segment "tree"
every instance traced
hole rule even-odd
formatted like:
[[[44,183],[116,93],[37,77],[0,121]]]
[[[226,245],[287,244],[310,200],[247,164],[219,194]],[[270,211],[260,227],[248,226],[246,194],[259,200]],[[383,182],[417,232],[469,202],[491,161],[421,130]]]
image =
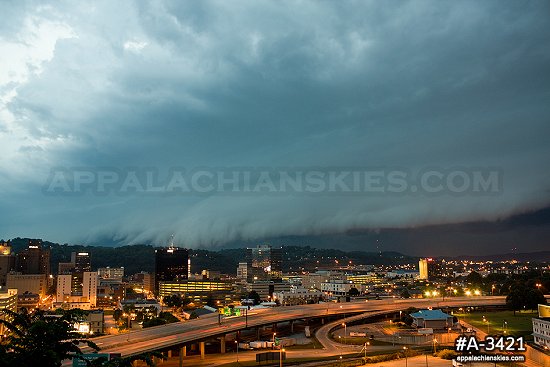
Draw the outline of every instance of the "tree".
[[[116,322],[117,321],[122,317],[123,311],[119,309],[115,309],[113,312],[113,318]]]
[[[538,308],[538,304],[546,304],[547,302],[545,298],[543,293],[539,290],[537,289],[529,288],[526,293],[524,303],[525,301],[524,307],[528,309],[535,310]]]
[[[212,293],[209,293],[206,300],[205,304],[210,307],[217,307],[217,304],[213,297]]]
[[[178,308],[182,306],[183,302],[181,295],[177,294],[173,294],[163,298],[163,302],[168,306],[174,308]]]
[[[248,299],[252,299],[254,301],[254,305],[258,305],[259,304],[261,299],[260,298],[259,294],[255,291],[254,290],[248,293]]]
[[[521,309],[523,304],[524,291],[520,288],[519,287],[517,288],[513,288],[506,298],[506,303],[509,308],[513,310],[514,314],[514,317],[516,311]]]
[[[405,288],[401,293],[402,294],[400,294],[402,298],[407,298],[407,299],[411,297],[410,293],[409,293],[408,289]]]
[[[481,275],[477,272],[473,271],[466,277],[466,281],[470,284],[477,286],[479,286],[483,284],[483,279]]]
[[[10,332],[2,343],[0,363],[1,367],[8,366],[29,367],[38,365],[36,361],[40,361],[40,366],[49,367],[60,367],[63,360],[77,358],[82,359],[82,353],[78,345],[82,343],[97,351],[99,349],[93,342],[81,338],[80,334],[75,331],[73,326],[79,317],[77,313],[67,312],[59,317],[45,315],[41,310],[30,313],[25,310],[19,313],[5,309],[1,311],[5,317],[0,321]]]
[[[353,287],[349,289],[348,295],[351,297],[356,297],[360,295],[360,293],[358,289],[354,287]]]

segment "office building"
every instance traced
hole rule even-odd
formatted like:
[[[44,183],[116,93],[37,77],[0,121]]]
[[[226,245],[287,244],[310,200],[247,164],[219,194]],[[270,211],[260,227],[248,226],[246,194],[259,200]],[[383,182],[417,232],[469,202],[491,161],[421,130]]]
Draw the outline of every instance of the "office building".
[[[16,255],[16,271],[25,274],[44,274],[49,276],[50,272],[50,249],[43,246],[41,240],[29,240],[28,247]]]
[[[150,273],[142,271],[142,272],[135,274],[134,275],[130,277],[130,281],[133,282],[138,283],[145,293],[154,292],[155,283],[154,280],[154,275]]]
[[[0,310],[5,309],[9,310],[13,312],[17,312],[17,299],[18,301],[17,289],[9,289],[0,291]],[[0,313],[0,319],[7,321],[13,321],[12,318],[4,313]],[[3,335],[7,330],[4,324],[0,323],[0,335]]]
[[[291,284],[286,282],[262,281],[255,281],[247,284],[246,289],[248,293],[254,291],[259,294],[261,301],[273,301],[273,294],[284,292],[289,292],[291,288]]]
[[[157,248],[155,251],[155,288],[158,293],[160,282],[178,282],[186,280],[189,278],[189,258],[187,249],[176,247],[170,247],[166,248]]]
[[[13,289],[17,289],[18,294],[28,293],[32,293],[37,294],[41,297],[45,297],[47,291],[48,285],[48,280],[46,274],[22,274],[19,272],[10,272],[7,276],[6,284],[7,288]]]
[[[82,275],[82,282],[80,287],[75,292],[74,283],[74,274],[64,274],[58,275],[57,283],[56,303],[62,307],[67,309],[78,308],[89,309],[95,307],[97,303],[98,276],[97,272],[83,272]]]
[[[308,289],[296,286],[291,286],[289,291],[274,292],[272,301],[278,301],[282,306],[286,306],[299,305],[311,303],[318,303],[324,296],[323,292],[316,290]]]
[[[247,263],[245,262],[239,262],[238,266],[237,267],[237,279],[241,281],[246,281],[247,279]]]
[[[426,280],[432,280],[442,276],[445,270],[445,264],[432,258],[425,258],[419,260],[419,279]]]
[[[424,280],[428,280],[428,259],[420,259],[419,262],[419,279]]]
[[[333,281],[328,281],[321,283],[321,291],[325,293],[328,297],[337,296],[348,296],[351,288],[355,288],[361,291],[361,285],[357,284],[347,280],[331,280]]]
[[[281,280],[282,276],[282,248],[273,248],[268,245],[260,245],[254,248],[247,248],[246,252],[247,272],[247,281],[249,282],[267,280]]]
[[[72,262],[59,262],[58,265],[58,274],[71,274],[74,270],[75,264]]]
[[[122,279],[124,276],[124,267],[119,267],[113,268],[107,267],[105,268],[99,268],[98,271],[98,275],[100,279],[109,279],[118,280],[122,281]]]
[[[37,294],[26,292],[22,294],[18,294],[17,305],[18,309],[26,308],[27,310],[31,310],[37,308],[39,308],[38,307],[40,303],[40,296]]]
[[[545,349],[550,348],[550,306],[546,305],[538,304],[538,317],[532,319],[533,331],[534,343]]]
[[[168,296],[172,294],[180,294],[188,298],[197,303],[204,303],[209,299],[223,303],[231,302],[233,297],[233,288],[231,283],[227,282],[212,280],[184,280],[186,281],[174,282],[159,282],[159,296],[162,297]]]
[[[4,242],[0,240],[0,286],[6,286],[6,278],[8,273],[15,270],[15,257],[12,253],[11,245],[10,241]]]
[[[74,265],[74,272],[81,273],[87,272],[91,272],[91,257],[89,253],[87,252],[72,252],[71,255],[71,261]]]
[[[91,271],[91,257],[90,253],[86,252],[71,252],[71,262],[58,262],[58,274],[82,273],[87,271]]]

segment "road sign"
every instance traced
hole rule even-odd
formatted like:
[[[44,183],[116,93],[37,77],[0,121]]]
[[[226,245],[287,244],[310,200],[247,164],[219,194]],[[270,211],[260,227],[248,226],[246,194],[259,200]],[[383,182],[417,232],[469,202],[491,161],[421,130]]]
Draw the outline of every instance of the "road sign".
[[[72,362],[72,367],[86,367],[89,365],[87,365],[85,360],[91,361],[102,357],[106,359],[104,360],[109,360],[110,358],[110,354],[106,353],[89,353],[87,354],[83,354],[82,357],[86,360],[76,359],[78,358],[73,358]]]

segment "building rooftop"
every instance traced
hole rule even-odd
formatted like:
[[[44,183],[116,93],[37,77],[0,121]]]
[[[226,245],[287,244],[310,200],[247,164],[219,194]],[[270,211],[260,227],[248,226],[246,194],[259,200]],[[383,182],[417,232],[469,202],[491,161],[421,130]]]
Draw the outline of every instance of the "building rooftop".
[[[411,317],[416,318],[421,318],[425,320],[443,320],[448,318],[452,316],[438,309],[439,310],[421,310],[417,312],[410,314]]]

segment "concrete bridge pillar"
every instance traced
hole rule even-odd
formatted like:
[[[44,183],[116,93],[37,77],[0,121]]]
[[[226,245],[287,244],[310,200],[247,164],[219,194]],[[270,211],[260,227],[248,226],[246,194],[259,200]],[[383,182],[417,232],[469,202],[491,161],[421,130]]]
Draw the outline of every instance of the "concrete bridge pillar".
[[[205,359],[205,342],[203,341],[202,340],[199,344],[200,349],[200,353],[201,359]]]
[[[179,353],[179,367],[183,367],[183,359],[186,355],[187,348],[185,347],[187,346],[184,346],[180,348]]]
[[[172,358],[172,350],[168,350],[167,353],[167,358]]]
[[[222,354],[226,352],[226,339],[225,335],[224,335],[220,337],[220,353],[222,353]]]

